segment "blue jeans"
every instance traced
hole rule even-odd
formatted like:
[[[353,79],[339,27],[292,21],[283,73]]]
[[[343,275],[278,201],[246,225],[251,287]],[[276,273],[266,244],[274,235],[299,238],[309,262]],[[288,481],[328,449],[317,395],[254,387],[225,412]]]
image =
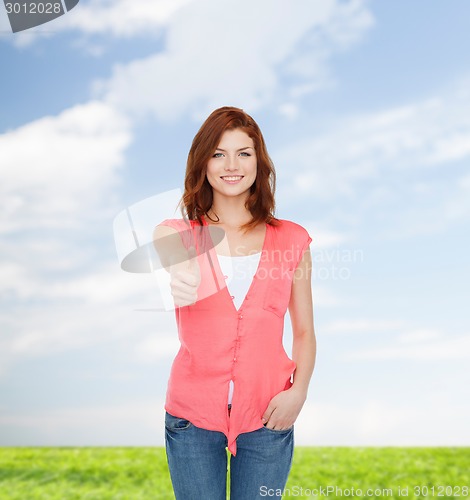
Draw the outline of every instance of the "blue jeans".
[[[175,417],[166,412],[165,419],[165,436],[167,459],[176,500],[226,500],[227,468],[227,437],[221,432],[208,430],[197,427],[186,419]],[[266,492],[270,489],[284,489],[291,468],[294,446],[294,427],[280,431],[263,427],[254,431],[240,434],[237,438],[237,456],[230,455],[230,500],[249,500],[267,497]]]

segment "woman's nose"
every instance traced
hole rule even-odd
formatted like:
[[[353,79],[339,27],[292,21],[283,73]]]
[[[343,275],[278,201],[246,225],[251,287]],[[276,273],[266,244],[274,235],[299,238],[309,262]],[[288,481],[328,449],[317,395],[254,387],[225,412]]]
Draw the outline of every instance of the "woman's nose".
[[[238,165],[237,160],[236,158],[228,157],[226,162],[225,169],[225,170],[230,171],[234,170],[238,170]]]

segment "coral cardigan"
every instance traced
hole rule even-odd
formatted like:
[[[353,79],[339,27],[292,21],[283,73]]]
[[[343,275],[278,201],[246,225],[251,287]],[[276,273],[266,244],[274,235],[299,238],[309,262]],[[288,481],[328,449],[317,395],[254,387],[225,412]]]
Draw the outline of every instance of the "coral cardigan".
[[[277,227],[266,223],[266,233],[258,268],[243,303],[237,311],[229,293],[210,238],[206,220],[201,227],[197,221],[190,221],[191,230],[183,219],[168,219],[161,223],[179,230],[185,247],[194,246],[197,251],[201,277],[201,283],[198,289],[198,301],[193,305],[176,308],[175,312],[181,346],[173,362],[167,389],[165,408],[172,415],[189,420],[193,424],[204,429],[222,432],[227,436],[229,452],[236,456],[236,439],[239,434],[256,430],[263,426],[262,416],[272,398],[278,393],[291,387],[296,364],[285,352],[282,341],[285,315],[289,302],[294,272],[305,250],[312,240],[304,227],[283,219]],[[226,407],[230,380],[235,382],[230,416]]]

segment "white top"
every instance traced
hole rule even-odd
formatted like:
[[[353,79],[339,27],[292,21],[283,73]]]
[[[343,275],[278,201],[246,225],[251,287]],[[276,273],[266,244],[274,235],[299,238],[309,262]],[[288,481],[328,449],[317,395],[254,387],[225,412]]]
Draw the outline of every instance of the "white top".
[[[220,267],[225,277],[228,290],[234,302],[236,309],[239,309],[250,287],[259,264],[261,252],[245,256],[229,256],[217,255]]]
[[[244,256],[229,256],[217,255],[220,267],[226,280],[227,287],[237,310],[240,308],[251,285],[255,274],[258,268],[261,255],[261,251],[257,253]],[[233,395],[234,383],[230,380],[228,399],[228,404],[231,404]]]

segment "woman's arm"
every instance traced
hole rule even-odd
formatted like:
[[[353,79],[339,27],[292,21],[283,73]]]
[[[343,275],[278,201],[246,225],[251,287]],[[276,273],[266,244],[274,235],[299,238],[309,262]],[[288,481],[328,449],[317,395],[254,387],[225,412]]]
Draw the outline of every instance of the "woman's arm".
[[[194,304],[197,300],[197,290],[200,283],[201,279],[195,248],[186,249],[182,241],[181,236],[176,229],[164,225],[160,225],[155,228],[153,235],[153,240],[155,248],[160,258],[163,267],[169,272],[171,277],[170,281],[171,293],[174,299],[175,305],[179,307]]]
[[[313,303],[311,287],[311,273],[312,263],[310,251],[308,248],[304,253],[302,260],[296,271],[293,284],[291,297],[289,305],[289,311],[291,319],[293,332],[293,349],[292,356],[297,366],[294,375],[294,382],[292,388],[294,388],[307,397],[308,388],[315,364],[316,352],[316,339],[314,331],[313,312]]]
[[[293,384],[290,389],[283,391],[275,396],[271,401],[263,416],[263,420],[269,428],[279,430],[285,429],[293,425],[306,399],[310,380],[314,369],[316,354],[316,341],[313,320],[313,303],[311,289],[311,274],[312,262],[310,250],[306,249],[294,275],[291,296],[289,304],[289,313],[291,318],[293,334],[293,346],[292,357],[296,364]]]

